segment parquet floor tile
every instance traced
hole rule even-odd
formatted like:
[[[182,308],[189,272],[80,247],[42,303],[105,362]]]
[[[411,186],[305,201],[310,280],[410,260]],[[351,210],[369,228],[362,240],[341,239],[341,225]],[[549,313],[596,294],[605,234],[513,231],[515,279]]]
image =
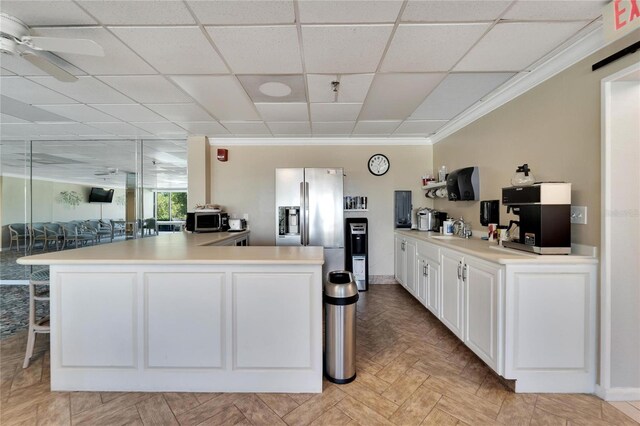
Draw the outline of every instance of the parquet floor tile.
[[[438,320],[398,285],[375,285],[360,297],[357,316],[357,379],[348,385],[336,385],[324,380],[322,394],[159,393],[119,392],[51,392],[48,340],[39,337],[34,358],[27,369],[21,368],[26,343],[25,332],[0,340],[0,425],[134,425],[272,425],[291,426],[390,425],[401,426],[424,425],[565,425],[640,425],[633,417],[636,406],[627,403],[627,414],[592,395],[566,394],[515,394]]]

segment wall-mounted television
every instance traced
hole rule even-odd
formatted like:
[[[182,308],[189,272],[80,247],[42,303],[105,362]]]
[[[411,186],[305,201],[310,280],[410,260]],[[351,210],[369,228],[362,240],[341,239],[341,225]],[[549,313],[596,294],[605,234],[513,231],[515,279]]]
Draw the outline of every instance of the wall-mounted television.
[[[111,203],[113,198],[114,190],[112,189],[105,189],[101,188],[93,187],[90,192],[89,199],[89,203]]]

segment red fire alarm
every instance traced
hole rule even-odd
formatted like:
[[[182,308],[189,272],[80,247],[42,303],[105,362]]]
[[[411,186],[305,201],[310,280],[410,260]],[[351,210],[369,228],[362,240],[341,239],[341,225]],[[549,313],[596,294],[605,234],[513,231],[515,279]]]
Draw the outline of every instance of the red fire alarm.
[[[217,149],[217,158],[219,161],[226,162],[228,159],[228,150],[226,149]]]

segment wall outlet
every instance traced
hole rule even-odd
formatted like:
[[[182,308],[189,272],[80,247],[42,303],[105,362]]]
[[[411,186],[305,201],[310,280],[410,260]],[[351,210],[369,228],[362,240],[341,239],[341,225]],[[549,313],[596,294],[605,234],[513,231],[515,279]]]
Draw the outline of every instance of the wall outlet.
[[[570,221],[573,224],[587,224],[587,206],[571,206]]]

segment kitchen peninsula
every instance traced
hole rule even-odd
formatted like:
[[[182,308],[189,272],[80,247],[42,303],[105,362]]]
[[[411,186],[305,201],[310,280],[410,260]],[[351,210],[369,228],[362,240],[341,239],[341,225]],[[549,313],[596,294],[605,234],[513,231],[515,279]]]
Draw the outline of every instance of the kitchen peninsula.
[[[50,265],[51,367],[51,389],[58,391],[178,391],[223,392],[322,392],[322,279],[323,251],[321,247],[267,247],[235,246],[248,238],[248,231],[236,233],[187,234],[176,233],[74,250],[29,256],[19,259],[19,263],[29,265]]]

